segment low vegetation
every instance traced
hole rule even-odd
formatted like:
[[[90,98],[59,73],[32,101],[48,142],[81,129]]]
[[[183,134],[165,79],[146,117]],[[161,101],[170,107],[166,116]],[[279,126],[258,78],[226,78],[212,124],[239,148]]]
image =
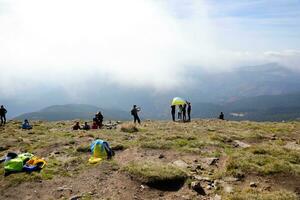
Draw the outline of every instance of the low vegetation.
[[[141,162],[132,162],[125,167],[124,166],[124,170],[128,172],[131,175],[138,180],[147,184],[153,187],[169,190],[175,190],[180,188],[184,183],[187,177],[186,173],[180,169],[170,164],[165,164],[157,162],[143,161],[139,161]]]
[[[178,199],[182,196],[187,196],[191,199],[196,198],[198,194],[187,186],[192,182],[198,182],[209,198],[219,194],[224,199],[242,200],[257,199],[266,200],[273,199],[277,200],[294,199],[299,199],[300,189],[300,122],[291,122],[273,123],[269,122],[261,123],[245,121],[241,122],[212,120],[196,120],[189,123],[176,123],[165,121],[151,121],[143,122],[138,128],[131,123],[121,123],[117,129],[106,129],[86,131],[71,131],[73,121],[53,122],[33,121],[34,130],[24,131],[19,128],[21,121],[11,121],[4,127],[0,127],[0,157],[5,156],[7,152],[23,152],[27,151],[46,159],[48,164],[41,172],[12,174],[4,178],[3,166],[1,163],[0,176],[0,195],[7,199],[17,199],[34,192],[36,190],[41,199],[49,199],[53,196],[57,199],[69,198],[76,194],[93,199],[135,199],[134,195],[144,199],[159,199],[162,194],[166,195],[164,199]],[[89,144],[97,138],[106,140],[116,152],[116,156],[112,160],[93,165],[89,164],[88,160],[91,154]],[[67,193],[56,188],[66,186],[75,187],[77,192]],[[251,181],[258,183],[257,187],[249,187]],[[112,185],[113,189],[106,191],[104,185]],[[51,188],[51,194],[47,196],[45,190]],[[179,160],[182,166],[177,166],[173,163]],[[144,184],[148,185],[148,189],[139,188]],[[177,192],[169,193],[170,189]],[[44,190],[39,187],[42,183]]]

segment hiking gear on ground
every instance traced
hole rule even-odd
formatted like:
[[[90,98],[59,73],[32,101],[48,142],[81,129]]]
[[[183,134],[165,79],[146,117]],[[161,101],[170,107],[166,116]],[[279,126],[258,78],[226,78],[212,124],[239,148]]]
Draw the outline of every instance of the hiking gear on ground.
[[[113,151],[112,151],[107,142],[99,139],[93,141],[90,148],[92,153],[93,154],[89,160],[90,161],[88,162],[92,164],[100,162],[101,160],[106,158],[109,159],[114,155]]]
[[[5,161],[4,166],[5,171],[14,172],[19,172],[23,170],[23,167],[27,161],[31,159],[33,156],[33,154],[27,153],[22,153],[24,154],[20,154],[15,158]]]

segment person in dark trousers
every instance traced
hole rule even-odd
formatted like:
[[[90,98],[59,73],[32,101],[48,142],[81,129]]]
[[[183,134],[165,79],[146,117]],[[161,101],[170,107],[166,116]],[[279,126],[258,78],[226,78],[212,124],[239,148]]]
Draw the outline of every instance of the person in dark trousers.
[[[224,115],[222,111],[219,116],[219,119],[224,120]]]
[[[191,103],[189,102],[187,102],[187,110],[188,120],[190,123],[191,119]]]
[[[176,107],[177,106],[173,105],[172,104],[171,109],[172,120],[175,122],[175,119]]]
[[[90,124],[89,126],[87,122],[85,122],[82,128],[84,130],[90,130]]]
[[[138,112],[141,110],[140,107],[135,106],[137,105],[133,105],[133,109],[131,111],[131,115],[133,115],[134,119],[134,123],[136,123],[136,120],[140,125],[141,122],[139,116],[138,117]]]
[[[0,111],[1,125],[4,125],[6,122],[6,116],[7,110],[3,107],[5,106],[1,105]]]
[[[186,106],[188,105],[184,104],[182,108],[182,114],[183,122],[187,121],[186,120]]]
[[[178,119],[181,120],[182,120],[182,109],[183,109],[182,105],[179,105],[178,115]]]
[[[102,128],[103,124],[103,120],[104,118],[101,112],[99,112],[96,114],[97,124],[100,130]]]

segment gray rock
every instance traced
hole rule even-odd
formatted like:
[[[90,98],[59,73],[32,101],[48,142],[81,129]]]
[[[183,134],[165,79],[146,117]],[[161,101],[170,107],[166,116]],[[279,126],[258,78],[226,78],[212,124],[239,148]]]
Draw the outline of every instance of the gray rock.
[[[227,182],[236,182],[240,180],[239,178],[233,177],[225,177],[223,180]]]
[[[233,187],[229,185],[225,185],[224,188],[224,192],[229,193],[233,193]]]
[[[76,196],[72,196],[69,200],[77,200],[82,198],[82,195],[74,195]]]
[[[4,151],[9,149],[8,148],[7,146],[0,146],[0,151]]]
[[[189,165],[185,162],[181,160],[177,160],[173,162],[173,166],[174,165],[180,168],[184,169],[188,168]]]
[[[219,195],[217,193],[213,199],[214,200],[222,200],[222,197]]]
[[[257,183],[255,182],[250,182],[250,187],[257,187]]]
[[[162,154],[160,154],[159,157],[159,159],[165,158],[166,157]]]
[[[234,140],[234,142],[236,146],[236,147],[247,148],[251,146],[251,145],[238,140]]]
[[[191,186],[191,190],[192,189],[198,193],[198,194],[202,195],[206,195],[205,191],[204,190],[199,181],[195,181],[193,182],[192,182],[190,186]]]
[[[214,182],[210,179],[212,178],[206,177],[205,177],[198,175],[194,175],[193,178],[199,181]]]
[[[300,150],[300,144],[298,144],[295,142],[289,142],[283,147],[291,150]]]
[[[211,158],[204,158],[204,160],[203,161],[209,165],[215,165],[219,159],[220,158],[213,157]]]

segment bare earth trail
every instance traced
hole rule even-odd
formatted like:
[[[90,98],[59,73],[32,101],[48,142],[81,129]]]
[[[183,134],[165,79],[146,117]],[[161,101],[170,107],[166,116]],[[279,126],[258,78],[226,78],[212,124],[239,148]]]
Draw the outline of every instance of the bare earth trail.
[[[0,157],[4,156],[8,151],[23,152],[28,151],[46,159],[49,164],[40,172],[11,174],[5,177],[2,163],[0,173],[0,199],[127,199],[259,199],[300,199],[300,122],[274,123],[236,122],[213,120],[197,120],[190,123],[176,123],[164,121],[148,121],[137,127],[139,131],[132,133],[120,130],[121,126],[126,126],[130,123],[119,124],[117,129],[104,129],[93,131],[71,131],[70,127],[74,123],[70,121],[58,122],[45,122],[37,121],[33,123],[34,129],[30,131],[23,131],[19,129],[20,122],[11,121],[4,127],[0,127]],[[164,188],[148,186],[148,179],[155,179],[156,175],[145,170],[151,170],[151,162],[163,166],[171,166],[182,171],[186,176],[184,184],[174,190],[172,183],[166,182]],[[107,140],[116,151],[116,155],[111,160],[92,165],[88,163],[90,142],[97,138]],[[141,164],[146,167],[143,173],[135,173],[135,166]],[[155,168],[158,174],[161,168]]]

